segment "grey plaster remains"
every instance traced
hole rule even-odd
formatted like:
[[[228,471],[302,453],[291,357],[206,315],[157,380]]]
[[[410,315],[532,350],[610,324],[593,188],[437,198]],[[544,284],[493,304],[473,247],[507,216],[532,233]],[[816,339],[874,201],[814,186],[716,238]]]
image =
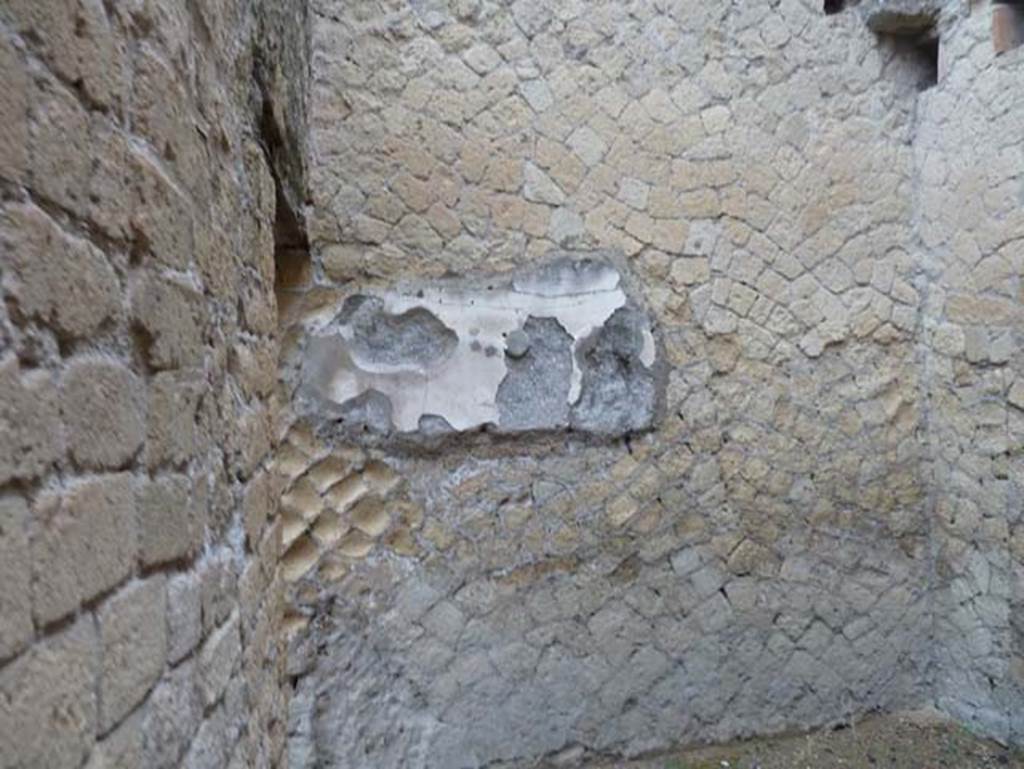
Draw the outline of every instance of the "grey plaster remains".
[[[309,416],[327,416],[359,431],[375,433],[430,434],[448,430],[462,432],[488,426],[501,433],[572,428],[608,436],[652,427],[659,397],[655,337],[649,317],[626,292],[620,272],[607,254],[570,255],[562,252],[543,265],[487,280],[452,280],[355,295],[306,322],[308,338],[300,367],[299,398]]]

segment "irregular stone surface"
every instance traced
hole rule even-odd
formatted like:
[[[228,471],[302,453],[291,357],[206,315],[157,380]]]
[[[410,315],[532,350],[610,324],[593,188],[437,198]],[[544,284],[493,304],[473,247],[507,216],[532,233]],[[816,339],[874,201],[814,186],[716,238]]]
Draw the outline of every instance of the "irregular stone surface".
[[[73,769],[80,766],[92,745],[97,721],[97,707],[95,685],[99,652],[95,629],[91,617],[83,617],[65,630],[39,643],[0,672],[0,754],[4,765],[12,767],[52,767],[56,769]]]
[[[78,463],[88,468],[118,469],[125,465],[138,449],[144,438],[144,403],[139,380],[127,367],[115,360],[85,358],[72,361],[61,383],[61,412],[68,429],[68,444],[72,455]]]
[[[568,399],[573,367],[573,340],[556,319],[530,317],[521,329],[510,332],[506,350],[507,373],[498,388],[496,398],[499,414],[499,423],[504,429],[521,430],[561,428],[568,425],[570,405]]]
[[[167,648],[166,631],[166,598],[164,577],[159,575],[126,587],[104,606],[97,617],[103,656],[103,663],[99,683],[100,706],[100,728],[106,732],[141,701],[164,669]]]
[[[280,494],[265,483],[280,405],[275,390],[279,348],[275,251],[308,260],[304,229],[310,7],[304,0],[112,3],[95,0],[4,0],[0,10],[0,450],[0,768],[179,768],[187,754],[195,766],[271,767],[281,764],[286,716],[277,511]],[[237,651],[216,706],[205,712],[196,687],[195,656],[211,631],[233,616]],[[192,746],[202,724],[207,740]]]
[[[517,767],[561,754],[636,754],[678,742],[718,740],[927,701],[941,689],[982,730],[1010,736],[1019,709],[1020,558],[1016,551],[1020,415],[1013,403],[1020,366],[1019,314],[1020,156],[1011,148],[1020,58],[993,55],[986,4],[854,3],[827,15],[821,4],[620,3],[396,6],[369,18],[343,3],[321,0],[314,21],[314,144],[324,160],[311,169],[313,285],[295,293],[307,328],[328,322],[346,296],[436,285],[448,277],[491,274],[538,263],[554,248],[613,250],[629,259],[629,287],[658,327],[666,409],[647,433],[631,429],[647,418],[629,305],[613,309],[599,331],[572,339],[575,370],[566,431],[504,437],[458,434],[429,448],[365,441],[332,426],[343,411],[293,400],[316,425],[321,454],[361,447],[402,477],[384,506],[407,501],[417,515],[395,514],[376,540],[343,514],[329,520],[291,590],[298,686],[293,765]],[[535,413],[564,418],[545,376],[560,366],[554,334],[520,324],[506,341],[495,393],[535,390]],[[384,425],[398,416],[393,397],[380,391],[358,400],[358,411]],[[292,369],[310,352],[308,331],[293,326]],[[368,532],[379,531],[372,502],[351,503]],[[885,6],[891,17],[876,34],[860,13]],[[418,421],[420,431],[459,428],[440,414]],[[381,44],[382,25],[409,35]],[[610,427],[603,442],[590,432],[599,420]]]
[[[927,31],[937,22],[942,8],[942,2],[938,0],[865,0],[858,8],[869,28],[876,32],[888,34],[912,34]]]
[[[48,493],[37,500],[34,514],[41,527],[32,542],[34,572],[33,589],[34,614],[41,623],[51,622],[74,610],[80,603],[112,588],[130,573],[136,556],[134,488],[131,477],[125,472],[80,481],[62,494]]]
[[[637,309],[629,314],[638,345],[620,344],[613,352],[624,359],[629,369],[603,364],[584,347],[588,337],[599,332],[616,311],[630,303],[616,268],[606,261],[574,259],[562,255],[543,266],[504,277],[461,283],[452,281],[374,296],[349,297],[334,317],[308,325],[309,343],[302,362],[300,396],[308,399],[307,414],[325,405],[343,414],[348,421],[403,433],[416,432],[424,418],[439,418],[460,433],[489,423],[506,432],[566,427],[566,411],[582,399],[619,398],[618,412],[629,410],[634,418],[624,421],[606,409],[587,407],[587,417],[577,421],[580,429],[611,434],[651,427],[656,403],[655,343],[649,320]],[[517,332],[528,334],[534,351],[528,360],[506,354],[508,336]],[[530,407],[531,387],[538,402]],[[589,391],[601,388],[605,392],[597,397]]]
[[[7,659],[26,646],[33,636],[31,593],[31,581],[32,568],[28,537],[29,509],[21,497],[0,497],[0,584],[5,585],[0,597],[0,659]]]

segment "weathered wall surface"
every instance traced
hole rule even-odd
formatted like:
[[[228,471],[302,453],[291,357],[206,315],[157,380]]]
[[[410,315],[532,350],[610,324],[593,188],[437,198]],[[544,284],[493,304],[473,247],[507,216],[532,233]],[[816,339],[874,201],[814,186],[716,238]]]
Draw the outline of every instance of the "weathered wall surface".
[[[664,383],[649,317],[626,292],[623,276],[607,254],[564,253],[543,265],[500,276],[408,286],[375,294],[352,294],[307,321],[294,377],[297,381],[296,408],[310,422],[358,439],[438,442],[445,436],[488,428],[498,435],[543,430],[567,430],[611,436],[649,429],[655,419]]]
[[[467,278],[543,263],[555,250],[621,252],[658,328],[667,366],[666,413],[653,430],[609,441],[557,433],[521,438],[466,437],[440,452],[354,447],[300,420],[279,460],[286,483],[286,568],[293,583],[296,693],[290,727],[293,765],[469,767],[522,763],[563,749],[630,754],[667,745],[814,724],[860,711],[921,702],[930,671],[929,536],[919,379],[920,267],[913,226],[915,112],[928,67],[893,41],[879,41],[854,12],[826,17],[819,3],[573,2],[319,2],[315,5],[311,164],[313,267],[292,284],[292,352],[301,360],[305,325],[338,312],[346,294],[383,291],[400,280],[428,287],[447,272]]]
[[[934,498],[937,605],[935,615],[937,643],[936,698],[943,709],[979,730],[1013,742],[1024,740],[1024,283],[1024,148],[1020,123],[1024,110],[1024,48],[994,56],[988,4],[977,4],[971,14],[950,6],[944,37],[942,82],[922,99],[915,148],[920,190],[918,209],[919,248],[930,287],[924,303],[925,326],[922,342],[928,346],[925,399],[930,447],[934,462],[930,483]]]
[[[259,132],[262,99],[252,72],[263,51],[285,37],[305,37],[303,3],[272,3],[279,22],[268,26],[264,7],[242,2],[101,2],[97,0],[12,0],[0,6],[0,380],[0,767],[265,767],[279,765],[284,739],[283,651],[278,638],[282,604],[276,573],[279,539],[267,462],[275,437],[276,315],[273,293],[275,186]],[[263,79],[268,94],[304,94],[303,48],[296,48],[290,60]],[[280,126],[293,142],[301,142],[305,114],[293,108]],[[301,156],[279,165],[301,180]]]

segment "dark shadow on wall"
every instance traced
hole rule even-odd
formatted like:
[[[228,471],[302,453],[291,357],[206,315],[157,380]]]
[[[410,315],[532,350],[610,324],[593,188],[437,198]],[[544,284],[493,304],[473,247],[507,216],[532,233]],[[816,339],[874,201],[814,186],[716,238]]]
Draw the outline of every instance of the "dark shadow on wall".
[[[259,123],[260,139],[274,180],[275,192],[274,249],[275,273],[275,295],[278,307],[279,325],[283,324],[290,302],[296,290],[306,287],[310,283],[311,269],[310,249],[303,216],[293,201],[296,195],[287,195],[278,169],[295,165],[296,160],[285,157],[290,150],[286,144],[275,115],[274,104],[272,98],[257,75],[261,93],[261,106]]]

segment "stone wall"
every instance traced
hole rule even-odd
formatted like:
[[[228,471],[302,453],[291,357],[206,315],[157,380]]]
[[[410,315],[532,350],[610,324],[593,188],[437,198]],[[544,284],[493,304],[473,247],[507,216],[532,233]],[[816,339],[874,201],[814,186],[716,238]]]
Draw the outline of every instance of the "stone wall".
[[[287,149],[301,146],[304,133],[305,47],[290,46],[291,55],[254,78],[258,63],[284,39],[306,39],[304,3],[192,2],[69,0],[11,0],[0,5],[0,360],[0,753],[1,767],[264,767],[281,765],[286,705],[279,629],[283,605],[276,568],[280,534],[268,460],[275,442],[277,353],[274,250],[277,194],[302,202],[302,156]],[[276,192],[267,132],[275,123],[285,140],[273,163],[285,186]]]
[[[930,285],[923,301],[924,325],[922,342],[927,348],[925,401],[930,452],[934,461],[929,482],[934,500],[937,659],[936,696],[941,708],[975,729],[1017,743],[1024,739],[1024,282],[1024,147],[1019,124],[1024,106],[1024,48],[994,56],[990,8],[978,3],[971,14],[954,7],[947,10],[941,86],[922,98],[915,152],[920,193],[916,214],[922,270]]]
[[[525,764],[543,755],[632,754],[680,743],[817,725],[873,709],[915,705],[928,700],[934,678],[931,506],[922,360],[922,259],[915,226],[918,101],[934,76],[926,47],[865,24],[859,8],[828,16],[817,2],[732,3],[346,2],[315,3],[311,137],[311,270],[294,286],[288,366],[301,367],[310,330],[335,317],[350,293],[386,293],[398,282],[426,292],[453,273],[465,280],[546,263],[555,251],[616,251],[654,318],[668,370],[664,415],[653,425],[610,440],[556,430],[521,437],[469,433],[437,450],[354,443],[320,419],[300,420],[284,461],[290,490],[285,499],[297,687],[290,728],[293,765],[471,767]]]
[[[1024,740],[1024,235],[1021,130],[1024,19],[1017,4],[945,0],[706,2],[695,0],[316,0],[312,1],[8,0],[0,9],[0,565],[0,767],[497,767],[648,750],[842,721],[867,711],[930,704],[1004,742]]]

